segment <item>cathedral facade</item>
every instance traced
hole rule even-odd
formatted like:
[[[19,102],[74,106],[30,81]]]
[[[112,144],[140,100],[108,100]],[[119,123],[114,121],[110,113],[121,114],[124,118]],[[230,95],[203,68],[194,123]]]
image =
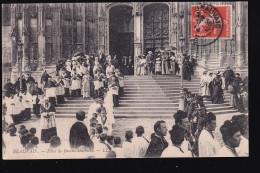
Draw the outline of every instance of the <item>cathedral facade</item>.
[[[248,7],[247,2],[239,2],[215,2],[211,5],[231,5],[231,13],[232,17],[231,29],[232,35],[230,39],[219,39],[211,44],[207,44],[211,39],[198,39],[196,40],[191,38],[191,6],[201,4],[198,2],[148,2],[108,3],[71,3],[5,4],[2,5],[2,64],[5,69],[6,78],[12,75],[17,77],[18,71],[18,63],[22,62],[22,72],[39,72],[43,70],[47,67],[55,64],[61,59],[70,59],[74,53],[79,51],[89,55],[97,53],[100,49],[104,54],[117,55],[121,58],[124,56],[130,57],[134,62],[134,57],[142,54],[146,54],[150,50],[154,52],[163,49],[169,49],[177,53],[185,53],[196,57],[201,65],[207,67],[212,57],[218,58],[219,64],[219,68],[224,68],[231,65],[235,71],[246,74],[248,66],[248,45],[247,41],[248,29]]]

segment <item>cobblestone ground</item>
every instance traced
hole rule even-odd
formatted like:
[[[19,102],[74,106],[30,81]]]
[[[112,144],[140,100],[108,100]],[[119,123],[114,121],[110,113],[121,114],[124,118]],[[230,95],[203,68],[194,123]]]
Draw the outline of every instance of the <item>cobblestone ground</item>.
[[[139,125],[143,126],[145,130],[145,132],[144,136],[150,139],[151,132],[152,134],[153,132],[153,126],[155,122],[162,119],[156,118],[153,119],[149,118],[119,118],[120,119],[116,119],[116,127],[114,128],[113,135],[121,137],[122,141],[126,140],[125,139],[124,134],[126,130],[131,130],[135,133],[135,128]],[[69,132],[72,125],[76,120],[73,118],[56,118],[56,123],[58,136],[61,138],[61,141],[64,146],[68,146]],[[222,125],[225,120],[231,119],[231,117],[235,114],[228,114],[224,115],[218,115],[217,118],[217,129],[216,127],[215,135],[222,145],[223,145],[223,141],[222,141],[220,132],[219,131],[220,126]],[[40,138],[40,130],[39,128],[40,124],[40,120],[34,117],[30,120],[22,123],[28,129],[34,126],[37,130],[36,136]],[[170,117],[166,119],[163,119],[165,121],[168,129],[169,129],[169,131],[174,124],[174,119]],[[48,144],[40,143],[40,145],[44,145],[46,146],[50,144]],[[18,129],[19,125],[17,125]]]

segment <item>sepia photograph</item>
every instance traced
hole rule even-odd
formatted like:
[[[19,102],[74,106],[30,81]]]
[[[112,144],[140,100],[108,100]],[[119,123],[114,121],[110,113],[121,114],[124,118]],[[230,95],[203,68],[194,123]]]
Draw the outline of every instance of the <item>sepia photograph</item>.
[[[231,157],[249,157],[248,50],[248,1],[204,1],[200,2],[132,2],[32,3],[2,3],[2,156],[3,160],[74,159],[115,159],[138,158],[192,158]]]

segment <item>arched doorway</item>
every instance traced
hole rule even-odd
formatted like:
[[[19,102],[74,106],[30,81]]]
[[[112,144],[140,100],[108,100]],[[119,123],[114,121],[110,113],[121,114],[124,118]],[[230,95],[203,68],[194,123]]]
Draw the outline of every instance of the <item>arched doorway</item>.
[[[134,73],[133,67],[134,61],[133,63],[134,51],[134,18],[132,15],[132,9],[134,9],[130,6],[125,5],[122,5],[113,7],[109,10],[109,52],[111,56],[117,55],[119,63],[122,68],[121,71],[126,75],[133,75]]]
[[[161,49],[164,49],[169,46],[169,6],[165,4],[159,3],[154,3],[156,4],[152,4],[145,6],[143,10],[144,14],[144,51],[145,55],[149,51],[155,52]]]

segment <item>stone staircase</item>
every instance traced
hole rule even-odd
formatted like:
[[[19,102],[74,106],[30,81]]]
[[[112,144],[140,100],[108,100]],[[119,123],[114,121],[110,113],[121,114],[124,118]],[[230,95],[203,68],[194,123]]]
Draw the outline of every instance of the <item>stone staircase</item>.
[[[76,112],[80,110],[82,110],[86,112],[87,115],[89,108],[89,107],[94,101],[93,97],[86,100],[82,98],[84,97],[74,97],[76,98],[71,98],[68,100],[66,100],[64,104],[61,104],[56,107],[56,117],[66,117],[75,118],[76,116]]]
[[[174,108],[177,112],[178,104],[179,106],[180,92],[181,85],[180,81],[180,77],[174,76],[152,76],[155,80],[163,90],[163,91],[170,99],[174,104]],[[207,100],[208,99],[204,98],[204,103],[206,107],[208,112],[212,112],[217,115],[220,114],[230,113],[237,112],[237,110],[233,109],[229,104],[230,98],[230,94],[225,92],[224,93],[224,103],[222,104],[212,104],[212,102]],[[192,76],[192,80],[188,81],[184,80],[183,83],[183,87],[188,89],[191,93],[198,94],[199,92],[199,83],[200,79],[196,76]]]
[[[114,113],[115,117],[167,117],[171,116],[175,112],[174,103],[172,103],[169,97],[165,94],[163,90],[159,85],[153,78],[152,76],[124,76],[124,83],[125,84],[124,91],[124,96],[120,98],[119,103],[120,107],[114,109]]]
[[[125,76],[124,79],[125,86],[124,89],[124,96],[120,98],[119,103],[119,107],[114,108],[114,114],[115,118],[167,118],[172,117],[174,113],[176,113],[179,105],[180,93],[180,77],[174,76]],[[87,113],[90,105],[95,101],[91,98],[86,100],[81,97],[79,98],[72,98],[64,103],[56,107],[56,117],[71,117],[75,118],[75,114],[78,110],[82,110]],[[205,99],[204,102],[208,111],[210,111],[217,115],[221,114],[232,113],[238,112],[229,105],[230,96],[227,92],[224,95],[225,102],[222,104],[213,104]],[[189,89],[193,93],[199,93],[199,78],[193,76],[191,81],[184,80],[184,87]]]

